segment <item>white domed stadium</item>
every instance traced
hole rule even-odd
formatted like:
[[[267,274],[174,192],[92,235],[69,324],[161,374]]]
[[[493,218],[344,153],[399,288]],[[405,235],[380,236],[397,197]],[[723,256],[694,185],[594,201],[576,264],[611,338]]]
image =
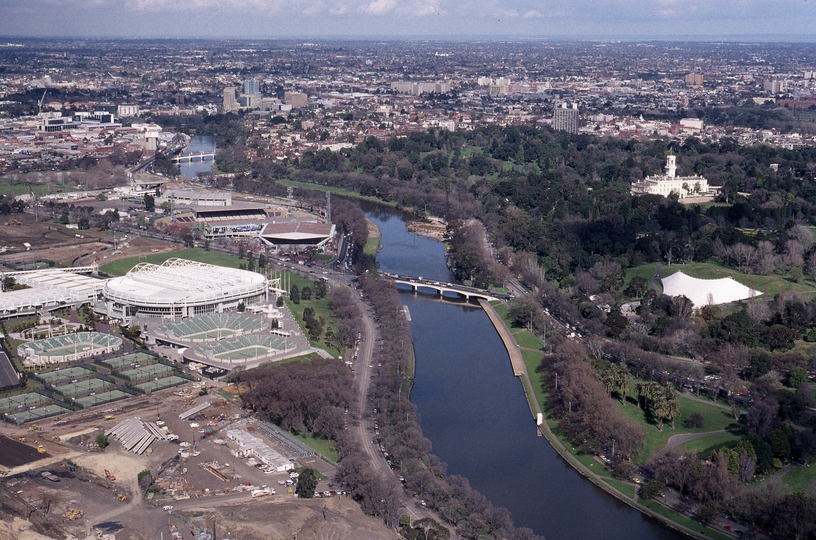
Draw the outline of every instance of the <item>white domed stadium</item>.
[[[108,316],[129,323],[135,316],[171,319],[189,317],[207,313],[219,313],[236,309],[240,303],[251,305],[267,300],[267,281],[265,277],[257,273],[176,258],[172,258],[159,265],[148,263],[138,263],[125,276],[109,279],[102,290]]]

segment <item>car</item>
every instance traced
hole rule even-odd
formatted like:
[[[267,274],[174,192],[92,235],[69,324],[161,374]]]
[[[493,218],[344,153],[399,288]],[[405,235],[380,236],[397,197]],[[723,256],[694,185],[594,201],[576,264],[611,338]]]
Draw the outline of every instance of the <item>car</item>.
[[[174,507],[170,505],[166,505],[161,508],[165,511],[171,511],[173,508]]]

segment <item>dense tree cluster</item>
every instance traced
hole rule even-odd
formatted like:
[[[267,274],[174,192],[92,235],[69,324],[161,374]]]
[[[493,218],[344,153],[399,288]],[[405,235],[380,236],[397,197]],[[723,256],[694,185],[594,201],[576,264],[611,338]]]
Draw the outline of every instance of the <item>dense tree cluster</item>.
[[[565,339],[558,347],[554,354],[546,356],[541,365],[548,375],[546,379],[550,397],[549,404],[553,415],[560,420],[559,427],[576,445],[580,445],[584,452],[591,454],[604,453],[614,460],[627,459],[644,447],[646,435],[646,428],[627,419],[613,406],[610,395],[612,387],[607,388],[598,378],[592,365],[586,359],[589,353],[581,345]]]
[[[307,431],[336,441],[346,422],[345,412],[353,401],[352,375],[343,362],[333,359],[316,359],[309,362],[285,362],[264,365],[254,369],[234,374],[236,382],[248,384],[250,389],[241,396],[245,406],[255,411],[263,418],[295,433]]]

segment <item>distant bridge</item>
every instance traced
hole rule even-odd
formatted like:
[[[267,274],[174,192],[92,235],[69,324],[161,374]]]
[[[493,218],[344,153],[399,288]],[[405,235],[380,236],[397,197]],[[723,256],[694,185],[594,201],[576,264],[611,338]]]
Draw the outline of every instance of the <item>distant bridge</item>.
[[[447,293],[454,293],[469,300],[473,298],[479,299],[490,300],[503,295],[486,290],[467,286],[441,282],[405,276],[389,276],[394,279],[395,283],[411,287],[414,293],[419,292],[419,289],[429,289],[436,292],[436,294],[441,296]]]
[[[202,152],[191,153],[177,156],[172,158],[172,162],[186,162],[199,161],[210,160],[214,159],[215,151],[200,151]]]

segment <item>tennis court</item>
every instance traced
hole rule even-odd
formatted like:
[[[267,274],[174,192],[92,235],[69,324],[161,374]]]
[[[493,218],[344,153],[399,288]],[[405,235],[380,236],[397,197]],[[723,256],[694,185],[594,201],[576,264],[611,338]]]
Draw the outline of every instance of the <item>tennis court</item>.
[[[48,397],[38,393],[30,392],[8,397],[0,398],[0,412],[13,410],[11,409],[23,408],[27,409],[31,406],[53,401]]]
[[[36,373],[34,377],[47,385],[52,385],[67,380],[80,379],[91,375],[95,375],[96,372],[86,367],[80,366],[73,366],[75,367],[65,368],[47,372],[42,372]]]
[[[147,382],[140,384],[134,386],[140,389],[146,393],[150,393],[159,390],[191,382],[186,379],[174,375],[171,376],[152,381]]]
[[[87,408],[127,398],[132,396],[120,390],[115,389],[110,391],[98,393],[95,395],[75,399],[74,401],[80,404],[83,408]]]
[[[112,383],[98,378],[83,380],[84,381],[73,382],[63,385],[54,387],[53,391],[63,396],[74,396],[81,393],[96,391],[113,385]]]
[[[129,381],[138,381],[147,378],[151,378],[163,376],[168,373],[172,372],[174,368],[158,363],[152,365],[142,366],[138,368],[128,370],[116,373],[116,375]]]
[[[155,356],[141,352],[135,353],[97,361],[97,363],[110,369],[115,370],[138,363],[139,364],[149,364],[154,363],[157,361]]]
[[[12,421],[18,425],[29,422],[70,412],[69,409],[53,404],[12,414],[8,413],[5,414],[6,419]]]
[[[253,346],[244,349],[236,350],[214,355],[214,358],[221,360],[241,360],[259,359],[279,353],[274,349],[258,346]]]
[[[188,340],[191,341],[201,341],[226,338],[233,336],[234,332],[228,329],[220,329],[218,330],[213,330],[183,337]]]

